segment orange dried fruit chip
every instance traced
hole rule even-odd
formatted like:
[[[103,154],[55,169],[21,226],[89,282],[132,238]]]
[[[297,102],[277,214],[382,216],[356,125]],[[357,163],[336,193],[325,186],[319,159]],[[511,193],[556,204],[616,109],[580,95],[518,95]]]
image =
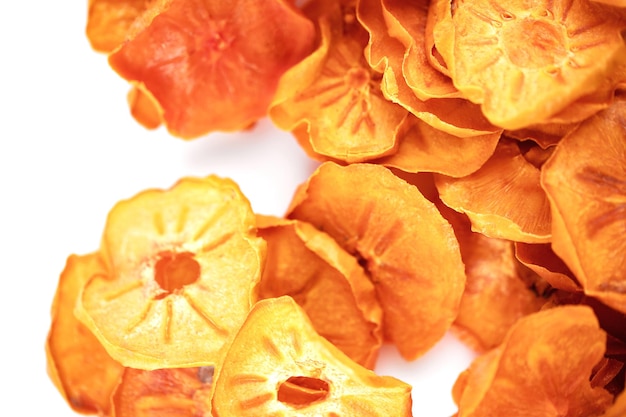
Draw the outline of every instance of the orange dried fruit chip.
[[[186,417],[209,416],[211,411],[211,405],[210,400],[212,391],[213,367],[206,366],[203,367],[159,369],[149,371],[130,368],[126,369],[120,382],[111,399],[115,417]]]
[[[256,236],[255,219],[249,203],[233,180],[213,176],[203,178],[183,178],[168,190],[149,189],[116,204],[109,213],[102,240],[101,249],[107,270],[94,276],[86,283],[77,307],[78,316],[95,334],[113,357],[128,367],[147,369],[212,365],[219,361],[225,342],[240,325],[257,297],[257,286],[260,279],[266,246],[264,241]]]
[[[467,214],[471,221],[473,230],[491,237],[530,243],[544,243],[550,240],[551,233],[550,206],[546,195],[540,184],[540,170],[525,158],[517,141],[502,137],[494,154],[482,167],[472,174],[461,178],[454,178],[438,174],[435,175],[436,186],[444,203],[457,211]]]
[[[458,379],[454,389],[455,399],[459,407],[458,417],[504,416],[517,417],[540,416],[561,416],[565,417],[584,416],[589,417],[601,415],[612,402],[613,396],[601,387],[592,387],[589,380],[593,369],[602,359],[605,351],[606,335],[600,328],[592,310],[585,306],[564,306],[544,310],[522,318],[511,328],[502,344],[474,361],[468,369]]]
[[[260,300],[253,308],[232,343],[221,367],[217,369],[212,400],[213,417],[277,416],[339,416],[343,415],[376,416],[411,416],[411,386],[393,377],[380,376],[354,362],[328,341],[317,334],[305,313],[290,296]]]
[[[86,35],[92,48],[98,52],[109,53],[125,41],[130,29],[134,22],[146,9],[151,1],[143,0],[89,0],[87,21],[86,28]]]
[[[265,115],[281,74],[311,52],[315,34],[313,24],[292,5],[284,0],[263,1],[245,0],[230,1],[170,0],[165,3],[155,5],[156,13],[136,28],[133,36],[110,55],[109,64],[124,78],[133,82],[141,82],[160,104],[166,126],[172,135],[189,139],[214,131],[234,131],[244,129]]]
[[[552,229],[553,237],[552,245],[554,252],[562,258],[575,275],[586,293],[599,299],[626,314],[626,239],[624,238],[626,227],[626,101],[620,98],[610,107],[587,120],[576,130],[564,138],[558,145],[552,156],[543,167],[541,182],[551,202],[553,221]]]
[[[354,18],[351,8],[342,8],[330,2],[329,10],[319,18],[320,45],[316,52],[293,67],[281,78],[276,95],[269,110],[269,115],[274,123],[281,128],[301,135],[305,132],[304,128],[294,129],[299,125],[306,126],[306,135],[298,138],[300,142],[310,141],[311,157],[322,160],[338,160],[348,162],[361,162],[395,152],[397,133],[408,111],[384,98],[380,88],[380,74],[370,68],[363,55],[363,49],[367,43],[367,34]]]
[[[46,351],[48,374],[59,391],[74,411],[84,414],[95,414],[108,415],[110,408],[110,397],[120,379],[124,369],[119,363],[112,359],[89,329],[79,322],[74,315],[74,307],[84,284],[93,275],[103,273],[105,267],[98,253],[92,253],[85,255],[72,255],[68,257],[65,267],[60,276],[53,302],[51,314],[52,318],[46,342]]]
[[[504,3],[487,0],[454,2],[453,29],[449,34],[451,47],[439,49],[449,67],[455,85],[470,101],[481,105],[484,114],[493,124],[510,130],[522,128],[530,124],[537,123],[562,110],[577,99],[595,91],[602,83],[618,58],[626,53],[626,48],[621,33],[626,27],[626,20],[602,5],[584,0],[557,0],[553,2],[510,0]]]
[[[407,84],[419,99],[462,97],[461,93],[455,88],[450,78],[431,65],[429,52],[426,48],[426,42],[429,1],[424,0],[409,2],[398,0],[382,0],[382,14],[385,20],[388,32],[394,34],[399,34],[399,38],[405,47],[402,70]],[[367,0],[363,2],[365,7],[370,2]],[[383,36],[389,36],[385,32]]]
[[[383,74],[381,82],[381,90],[387,99],[402,106],[417,117],[435,128],[459,137],[469,137],[490,134],[501,130],[488,122],[481,112],[480,107],[462,98],[434,98],[426,101],[420,100],[406,82],[402,69],[403,65],[405,48],[400,41],[390,36],[383,36],[387,31],[386,24],[382,16],[381,6],[379,2],[372,0],[358,2],[357,15],[359,21],[370,34],[369,42],[365,49],[365,56],[371,66]]]
[[[517,258],[525,265],[543,278],[554,288],[571,292],[576,292],[581,290],[580,286],[573,274],[561,258],[556,255],[552,249],[550,243],[536,244],[531,244],[515,242],[515,253]]]
[[[291,296],[305,311],[319,334],[327,339],[355,361],[365,367],[372,369],[375,364],[382,341],[382,310],[376,296],[375,290],[366,273],[354,257],[347,252],[327,234],[302,221],[257,215],[258,234],[267,241],[267,259],[261,281],[259,294],[260,298],[271,298],[287,295]]]
[[[481,353],[495,347],[501,343],[509,329],[517,320],[540,309],[547,302],[530,284],[528,276],[533,273],[524,267],[515,257],[514,242],[492,238],[470,231],[469,220],[463,222],[455,221],[455,232],[458,237],[467,277],[465,289],[453,328],[463,341]]]
[[[434,205],[423,196],[417,188],[396,176],[388,169],[379,165],[362,163],[342,166],[327,161],[321,165],[297,191],[288,210],[287,217],[306,221],[329,234],[365,267],[375,287],[384,312],[383,327],[386,338],[395,343],[404,358],[414,359],[427,351],[443,336],[456,316],[465,281],[465,275],[457,240],[451,227]]]
[[[398,149],[395,154],[370,161],[378,164],[408,172],[435,172],[454,177],[466,176],[478,170],[491,156],[494,152],[501,135],[500,131],[484,135],[471,137],[458,137],[435,128],[411,114],[406,120],[403,132],[400,136]]]

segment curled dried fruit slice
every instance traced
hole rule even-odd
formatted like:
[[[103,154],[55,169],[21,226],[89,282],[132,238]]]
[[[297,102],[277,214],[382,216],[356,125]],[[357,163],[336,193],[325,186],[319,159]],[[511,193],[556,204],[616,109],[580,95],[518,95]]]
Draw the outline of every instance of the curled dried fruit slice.
[[[117,385],[124,370],[122,366],[110,357],[98,340],[74,315],[74,307],[84,284],[93,275],[104,273],[105,267],[98,253],[86,255],[72,255],[68,258],[64,269],[60,276],[53,302],[51,315],[52,319],[46,343],[46,351],[48,372],[54,384],[74,411],[85,414],[95,414],[108,415],[110,408],[110,396]]]
[[[511,0],[504,3],[487,0],[469,1],[454,1],[453,26],[451,48],[440,50],[451,71],[454,84],[471,102],[480,104],[485,115],[493,124],[508,129],[520,129],[530,124],[537,123],[562,110],[572,102],[596,90],[610,72],[615,62],[626,50],[621,33],[626,27],[626,20],[602,5],[584,0],[529,1]]]
[[[397,133],[408,112],[401,107],[386,100],[380,89],[380,74],[370,68],[363,55],[363,49],[367,43],[367,34],[354,18],[354,11],[350,8],[342,8],[331,2],[328,11],[319,18],[320,45],[316,52],[289,70],[281,79],[269,113],[274,123],[283,129],[293,131],[298,135],[307,134],[298,138],[300,142],[308,141],[313,152],[312,157],[322,160],[339,160],[351,163],[368,160],[395,152]],[[294,128],[299,125],[305,125],[307,130]]]
[[[589,380],[594,366],[602,360],[605,349],[606,335],[599,327],[598,322],[591,309],[585,306],[565,306],[541,311],[522,318],[511,328],[502,344],[495,349],[476,359],[457,381],[454,388],[455,400],[459,406],[458,417],[483,417],[502,416],[519,417],[538,416],[589,417],[601,415],[612,402],[613,396],[601,387],[593,388]]]
[[[515,242],[515,253],[517,258],[525,265],[534,271],[544,279],[554,288],[572,292],[576,292],[581,290],[580,286],[572,273],[562,260],[553,251],[550,243],[538,244],[530,244]]]
[[[125,41],[131,27],[136,18],[142,14],[147,8],[150,1],[144,0],[89,0],[86,30],[86,36],[94,50],[105,53],[109,53]]]
[[[387,99],[402,106],[417,117],[435,128],[459,137],[469,137],[489,134],[502,130],[495,127],[486,120],[478,106],[462,98],[435,98],[424,101],[420,100],[406,82],[403,73],[404,47],[400,41],[390,36],[383,36],[388,31],[382,15],[380,2],[372,0],[358,2],[357,18],[370,34],[369,42],[365,50],[366,59],[371,66],[383,74],[381,82],[381,90]]]
[[[330,236],[305,222],[266,216],[257,216],[257,224],[259,235],[267,241],[267,259],[260,286],[259,298],[272,298],[288,294],[304,309],[319,334],[327,339],[355,361],[365,367],[373,369],[382,341],[382,310],[376,297],[375,290],[366,273],[354,257],[347,252]]]
[[[457,220],[453,223],[458,238],[467,278],[465,288],[453,329],[461,336],[460,338],[479,352],[484,352],[500,344],[511,326],[519,319],[539,310],[546,302],[532,285],[532,280],[527,276],[533,273],[522,265],[515,257],[513,242],[489,237],[470,231],[469,219],[464,222]]]
[[[407,83],[418,98],[422,100],[427,100],[431,98],[461,97],[460,93],[454,86],[450,78],[436,69],[430,64],[428,52],[426,48],[426,35],[428,15],[429,1],[422,0],[414,2],[409,2],[398,0],[382,0],[382,14],[385,20],[389,33],[396,33],[405,47],[402,69],[402,73]],[[362,6],[367,7],[368,1],[364,1]],[[386,32],[383,36],[388,36]]]
[[[102,240],[101,249],[108,270],[94,276],[86,283],[77,307],[78,316],[96,335],[112,356],[126,366],[142,369],[211,365],[218,361],[225,342],[240,325],[257,297],[257,287],[265,254],[265,242],[256,236],[255,219],[248,201],[233,181],[213,176],[205,178],[184,178],[168,190],[147,190],[115,205],[109,213]]]
[[[494,151],[501,135],[499,131],[494,133],[471,137],[458,137],[437,129],[433,127],[414,116],[410,115],[405,122],[404,131],[400,136],[398,149],[395,154],[371,161],[371,162],[413,173],[422,172],[435,172],[454,177],[466,176],[476,171],[490,158]]]
[[[411,416],[411,386],[392,377],[380,376],[352,361],[327,340],[317,334],[305,313],[291,297],[285,296],[259,301],[253,308],[232,343],[222,365],[217,371],[212,402],[213,417],[273,416],[277,417],[300,416],[341,416],[348,415],[371,416]]]
[[[212,389],[213,367],[201,367],[160,369],[149,371],[130,368],[126,369],[120,382],[111,399],[115,417],[186,417],[209,416],[211,411],[210,397]]]
[[[551,233],[550,214],[550,206],[544,191],[540,185],[540,170],[525,158],[517,141],[502,137],[493,156],[478,170],[472,174],[462,178],[453,178],[437,174],[434,179],[442,201],[451,208],[468,215],[472,222],[472,229],[490,237],[530,243],[544,243],[549,241]]]
[[[122,77],[130,81],[143,83],[161,106],[166,126],[173,135],[185,138],[194,138],[212,131],[232,131],[244,129],[265,115],[280,76],[289,68],[311,52],[315,34],[313,24],[292,5],[282,0],[255,1],[251,0],[222,1],[180,0],[159,1],[143,23],[134,28],[133,36],[110,55],[109,63]]]
[[[552,231],[553,237],[552,246],[556,254],[560,256],[575,275],[586,293],[597,298],[626,314],[626,240],[624,236],[626,223],[626,100],[619,99],[608,109],[588,119],[576,130],[563,139],[543,168],[541,182],[551,202],[553,221]]]
[[[384,312],[383,327],[386,337],[396,344],[401,354],[408,359],[414,359],[428,350],[443,336],[456,316],[465,281],[465,275],[457,240],[451,227],[434,205],[424,197],[416,187],[399,178],[383,166],[363,163],[340,166],[330,161],[321,165],[300,188],[294,197],[287,214],[289,218],[304,220],[331,235],[346,250],[358,258],[369,274],[375,287]]]

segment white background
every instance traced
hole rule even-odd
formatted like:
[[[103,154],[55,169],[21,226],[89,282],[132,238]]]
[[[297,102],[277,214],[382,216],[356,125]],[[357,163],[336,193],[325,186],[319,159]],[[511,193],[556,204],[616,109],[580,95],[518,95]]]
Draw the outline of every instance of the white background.
[[[60,272],[69,254],[84,254],[97,249],[105,218],[114,203],[149,187],[169,187],[181,176],[217,174],[236,180],[258,213],[282,215],[297,184],[304,181],[315,165],[302,152],[288,133],[277,131],[268,120],[263,120],[250,132],[238,134],[214,134],[189,142],[169,136],[165,130],[146,131],[129,116],[126,103],[127,84],[110,69],[104,56],[91,50],[84,34],[87,0],[51,1],[7,1],[0,11],[0,140],[0,295],[0,353],[2,384],[0,415],[31,416],[75,416],[51,383],[46,373],[44,346],[50,318],[50,306]],[[449,393],[457,374],[469,364],[472,354],[449,335],[438,346],[420,360],[410,363],[399,360],[394,348],[384,347],[378,373],[396,376],[413,385],[414,416],[449,417],[456,409]]]

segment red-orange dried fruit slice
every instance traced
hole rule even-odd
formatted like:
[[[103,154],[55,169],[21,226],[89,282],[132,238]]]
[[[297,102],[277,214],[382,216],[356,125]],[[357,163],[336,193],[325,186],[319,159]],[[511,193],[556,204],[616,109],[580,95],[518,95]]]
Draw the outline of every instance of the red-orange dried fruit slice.
[[[224,361],[216,373],[212,403],[213,417],[279,416],[340,416],[345,415],[374,416],[411,416],[411,386],[393,377],[380,376],[352,361],[327,340],[317,334],[307,316],[294,300],[287,296],[262,300],[255,305],[233,341]]]
[[[543,149],[547,149],[557,144],[563,137],[577,128],[580,123],[567,123],[563,124],[559,123],[553,124],[543,124],[528,126],[527,128],[511,131],[505,131],[504,134],[508,137],[523,141],[531,140]]]
[[[626,415],[626,391],[624,391],[617,396],[615,401],[609,408],[603,416],[604,417],[621,417]]]
[[[109,53],[125,41],[131,27],[136,18],[142,14],[147,8],[150,1],[144,0],[89,0],[87,21],[86,28],[86,35],[92,48],[98,52]]]
[[[600,416],[610,405],[614,396],[602,388],[591,386],[589,379],[595,365],[602,360],[605,349],[606,335],[599,327],[597,319],[590,308],[583,306],[567,306],[547,309],[522,318],[513,326],[500,346],[475,360],[459,379],[454,390],[456,401],[459,407],[458,417],[506,416],[515,417],[542,416]]]
[[[411,114],[405,123],[405,133],[401,134],[399,146],[395,154],[371,161],[371,162],[413,173],[422,172],[435,172],[454,177],[461,177],[469,175],[477,170],[490,158],[494,151],[501,135],[500,131],[489,134],[471,137],[458,137],[433,127]]]
[[[290,218],[304,220],[331,235],[347,251],[357,257],[368,272],[374,284],[384,312],[383,328],[386,338],[395,343],[404,358],[414,359],[430,349],[446,332],[456,316],[465,281],[464,269],[457,241],[452,228],[433,204],[424,197],[416,187],[399,178],[383,166],[363,163],[340,166],[330,161],[321,165],[297,191],[286,214]]]
[[[530,243],[544,243],[550,240],[551,233],[550,206],[544,191],[540,185],[540,170],[524,158],[517,141],[502,137],[494,154],[479,170],[468,176],[461,178],[453,178],[436,173],[435,182],[443,202],[450,207],[469,216],[473,230],[491,237]]]
[[[367,43],[367,34],[354,19],[350,18],[351,8],[343,9],[337,4],[331,4],[327,13],[318,20],[321,39],[319,48],[311,55],[285,73],[281,79],[274,99],[269,110],[269,115],[274,123],[282,129],[292,131],[296,134],[304,134],[304,129],[294,129],[299,125],[306,125],[306,136],[297,138],[301,142],[308,141],[316,159],[351,162],[361,162],[395,152],[397,133],[408,113],[405,109],[385,99],[380,89],[380,74],[370,68],[363,55],[363,49]]]
[[[132,87],[127,96],[127,99],[131,114],[135,120],[147,129],[156,129],[161,125],[163,120],[162,115],[162,110],[156,100],[152,96],[140,83]]]
[[[210,400],[212,391],[213,367],[202,367],[161,369],[149,371],[130,368],[126,369],[120,382],[111,399],[115,417],[187,417],[210,416],[211,406]]]
[[[541,309],[546,301],[536,289],[529,286],[527,275],[531,273],[516,259],[513,242],[500,239],[490,238],[470,230],[469,219],[462,223],[458,220],[454,222],[455,230],[459,243],[467,277],[465,289],[453,328],[463,341],[479,352],[484,352],[499,345],[512,325],[519,319]]]
[[[486,117],[495,125],[511,130],[523,128],[530,124],[538,123],[559,112],[576,100],[597,90],[611,71],[615,61],[626,53],[626,48],[621,33],[626,27],[626,20],[615,13],[610,13],[604,6],[585,0],[558,0],[554,2],[511,0],[504,3],[487,0],[471,1],[456,1],[452,18],[454,29],[448,36],[453,36],[451,51],[440,50],[451,71],[454,84],[469,100],[480,105]]]
[[[543,167],[541,182],[551,202],[553,221],[552,230],[553,236],[552,247],[572,271],[587,294],[596,297],[614,308],[626,313],[626,241],[624,235],[626,221],[626,100],[619,99],[608,109],[583,122],[580,127],[562,140],[549,160]]]
[[[376,296],[375,290],[366,273],[354,257],[347,252],[330,236],[305,222],[257,215],[258,234],[267,241],[267,258],[260,286],[259,297],[263,299],[289,295],[304,309],[319,334],[327,339],[353,360],[363,366],[373,370],[382,341],[382,310]]]
[[[133,36],[110,55],[109,64],[124,78],[133,82],[141,82],[160,104],[166,126],[173,135],[189,139],[214,131],[236,131],[246,128],[265,115],[279,79],[284,72],[311,52],[315,34],[313,24],[288,2],[281,0],[256,1],[252,0],[223,1],[171,0],[159,5],[156,15],[137,28]]]
[[[502,130],[495,127],[486,120],[478,106],[462,98],[442,98],[423,101],[418,98],[408,85],[402,73],[402,68],[404,56],[404,47],[400,41],[390,36],[383,36],[387,29],[384,21],[381,17],[380,3],[373,0],[361,0],[357,9],[357,18],[370,34],[370,39],[365,51],[366,58],[372,67],[383,73],[383,77],[381,81],[381,89],[387,99],[402,106],[417,117],[435,128],[458,137],[469,137],[489,134]]]
[[[581,290],[580,286],[573,274],[561,258],[556,255],[552,249],[550,243],[536,244],[531,244],[515,242],[515,252],[516,256],[521,262],[540,276],[554,288],[571,292],[576,292]]]
[[[105,267],[98,253],[92,253],[87,255],[72,255],[68,257],[65,267],[60,276],[53,302],[51,314],[52,318],[46,342],[46,351],[48,374],[56,387],[74,411],[84,414],[93,414],[108,415],[110,410],[110,397],[118,383],[124,370],[120,364],[111,358],[95,336],[74,316],[74,306],[84,284],[92,275],[104,273]]]
[[[168,190],[150,189],[118,203],[109,212],[100,250],[107,265],[106,272],[94,276],[86,283],[76,310],[79,317],[96,335],[112,357],[129,367],[147,369],[212,365],[218,362],[226,341],[239,327],[257,297],[257,286],[260,279],[266,246],[264,241],[256,235],[255,218],[249,203],[233,180],[213,176],[203,178],[183,178]]]

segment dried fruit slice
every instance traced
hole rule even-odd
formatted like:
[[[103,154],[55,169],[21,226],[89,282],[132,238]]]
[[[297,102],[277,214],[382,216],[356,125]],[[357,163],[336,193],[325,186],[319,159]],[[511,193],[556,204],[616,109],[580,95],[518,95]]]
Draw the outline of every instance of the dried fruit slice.
[[[219,359],[226,340],[237,330],[257,297],[257,289],[265,254],[265,242],[256,235],[254,215],[248,201],[233,181],[214,176],[203,178],[183,178],[168,190],[151,189],[116,204],[109,213],[100,249],[107,264],[107,271],[94,276],[86,283],[77,307],[79,318],[93,331],[112,357],[129,367],[148,370],[157,368],[202,366],[216,363]]]
[[[476,359],[457,381],[454,388],[455,398],[459,407],[458,417],[504,416],[517,417],[540,416],[561,416],[565,417],[586,416],[591,417],[601,415],[612,402],[613,396],[601,387],[592,388],[589,379],[595,365],[602,360],[605,349],[606,335],[599,327],[598,322],[591,309],[584,306],[567,306],[553,308],[532,314],[521,319],[511,328],[504,341],[499,347]]]
[[[273,416],[277,417],[298,416],[340,416],[345,415],[374,416],[411,416],[411,386],[392,377],[380,376],[352,361],[328,341],[317,334],[303,310],[288,296],[259,301],[253,308],[234,340],[221,367],[217,371],[212,402],[213,417]]]
[[[523,266],[515,257],[513,242],[489,237],[470,231],[469,219],[464,222],[454,221],[455,232],[458,239],[467,277],[465,289],[453,328],[463,341],[479,352],[484,352],[499,345],[512,325],[521,318],[537,311],[547,302],[533,285],[533,279],[528,277],[532,272]]]
[[[59,391],[74,411],[85,414],[95,414],[108,415],[110,408],[110,396],[121,378],[124,368],[109,356],[98,340],[74,315],[74,306],[84,284],[92,275],[105,273],[105,267],[98,253],[92,253],[87,255],[72,255],[68,257],[65,267],[60,276],[53,302],[51,314],[52,318],[46,342],[46,351],[48,374]]]
[[[149,371],[127,368],[121,380],[111,399],[115,417],[188,417],[209,416],[211,412],[211,406],[210,402],[214,367],[202,367],[161,369]]]
[[[382,36],[388,31],[380,10],[380,2],[372,0],[363,0],[358,3],[357,14],[358,19],[370,34],[370,39],[365,51],[366,58],[370,65],[384,75],[381,81],[381,90],[387,99],[402,106],[417,117],[435,128],[458,137],[471,137],[489,134],[502,130],[495,127],[486,120],[478,106],[462,98],[435,98],[424,101],[420,100],[411,89],[403,76],[402,69],[405,49],[400,41],[390,36]]]
[[[626,314],[626,240],[623,233],[626,228],[626,128],[626,100],[619,99],[608,109],[599,113],[581,124],[579,128],[564,138],[543,168],[541,182],[551,202],[553,221],[552,231],[553,235],[552,247],[572,271],[587,294],[598,298]]]
[[[137,27],[133,36],[110,55],[109,63],[122,77],[130,81],[143,83],[162,107],[165,124],[172,134],[184,138],[194,138],[212,131],[234,131],[244,129],[265,115],[279,79],[284,72],[311,52],[315,35],[313,24],[288,2],[281,0],[256,1],[252,0],[241,0],[226,2],[215,0],[170,0],[153,6],[157,10],[152,19],[146,19],[142,26]]]
[[[550,243],[538,244],[530,244],[515,242],[515,253],[517,258],[525,265],[534,271],[549,283],[554,288],[571,292],[576,292],[581,290],[580,286],[572,273],[562,260],[553,251]]]
[[[395,154],[371,161],[371,162],[413,173],[420,172],[435,172],[454,177],[461,177],[469,175],[477,170],[490,158],[494,151],[501,135],[500,131],[489,134],[471,137],[458,137],[437,129],[433,127],[414,116],[410,114],[405,123],[405,132],[401,134],[399,146]]]
[[[89,0],[87,21],[86,28],[86,35],[93,49],[99,52],[109,53],[125,41],[131,27],[136,18],[142,14],[147,8],[150,1],[144,0]]]
[[[376,296],[375,290],[366,273],[354,257],[339,246],[332,237],[305,222],[257,215],[257,226],[261,237],[265,239],[268,245],[266,262],[260,286],[259,298],[271,298],[287,295],[291,296],[305,311],[319,334],[327,339],[353,360],[365,367],[372,369],[375,364],[382,341],[382,310]]]
[[[423,196],[417,188],[396,176],[384,166],[363,163],[340,166],[330,161],[321,165],[298,190],[287,212],[289,218],[304,220],[329,234],[347,251],[357,257],[370,275],[384,312],[383,327],[386,337],[394,343],[405,358],[414,359],[430,349],[446,332],[456,316],[465,281],[465,275],[457,240],[451,226],[441,215],[435,206]]]
[[[408,113],[405,109],[385,99],[380,89],[380,74],[370,68],[363,55],[363,49],[367,43],[367,33],[355,20],[352,8],[342,8],[331,2],[328,11],[318,20],[321,39],[321,45],[315,53],[289,70],[281,79],[269,111],[272,121],[280,128],[302,134],[304,129],[294,129],[299,125],[306,125],[306,136],[298,138],[300,142],[308,141],[316,159],[325,160],[338,160],[351,163],[368,160],[395,152],[397,133]]]
[[[542,0],[510,0],[505,3],[486,0],[472,1],[455,1],[452,19],[455,29],[448,35],[453,37],[451,50],[439,49],[451,70],[454,84],[470,101],[481,105],[482,110],[491,123],[509,130],[520,129],[530,124],[537,123],[560,111],[576,100],[597,90],[611,70],[616,60],[626,52],[621,32],[626,28],[626,21],[619,14],[609,12],[605,6],[585,0],[559,0],[547,2]]]
[[[551,236],[550,213],[550,206],[544,191],[540,185],[540,170],[525,158],[517,141],[502,137],[494,154],[479,170],[468,176],[461,178],[453,178],[437,174],[434,179],[442,201],[451,208],[468,215],[472,222],[472,229],[490,237],[530,243],[544,243],[549,241]]]

